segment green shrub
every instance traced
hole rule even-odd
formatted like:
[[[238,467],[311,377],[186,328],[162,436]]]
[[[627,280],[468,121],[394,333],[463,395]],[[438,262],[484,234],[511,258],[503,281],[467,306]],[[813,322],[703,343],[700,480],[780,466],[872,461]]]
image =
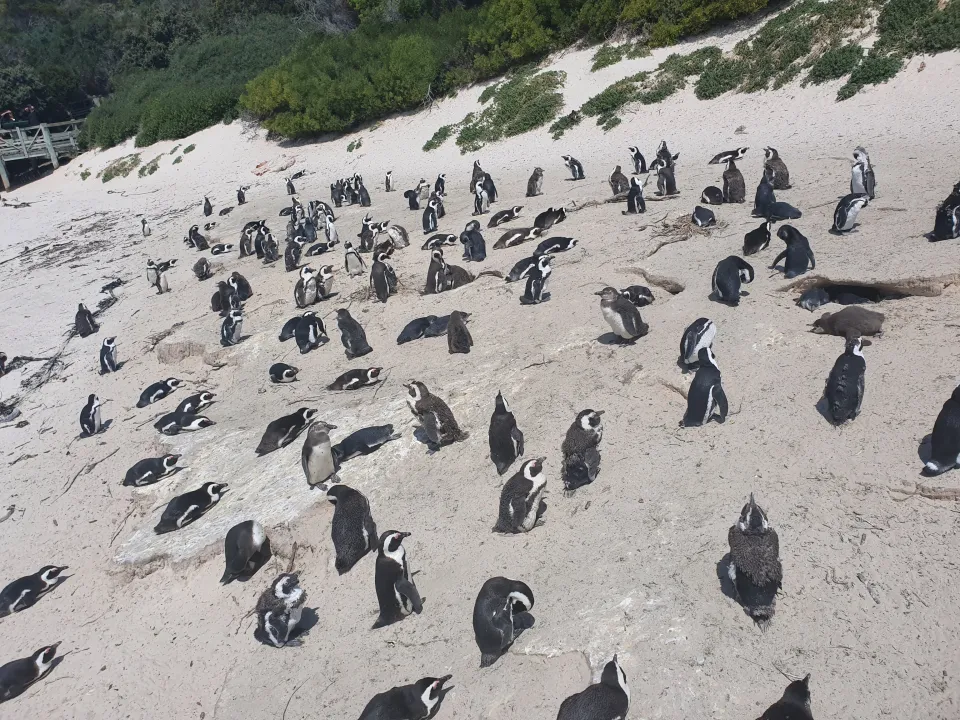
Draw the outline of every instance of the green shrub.
[[[903,59],[898,55],[881,55],[871,51],[855,69],[846,83],[838,92],[837,100],[844,100],[851,97],[868,84],[878,84],[887,81],[895,76],[903,66]]]
[[[178,144],[167,154],[172,155],[174,155],[181,146],[182,145]]]
[[[85,169],[80,173],[80,177],[82,181],[86,180],[90,177],[91,173],[90,169]]]
[[[550,126],[549,130],[554,140],[559,139],[566,131],[579,124],[582,120],[583,116],[578,110],[574,110],[558,119]]]
[[[195,144],[190,144],[183,150],[183,154],[187,154],[194,151],[196,147]]]
[[[716,98],[722,94],[738,87],[745,77],[747,69],[747,63],[738,59],[721,57],[711,62],[700,76],[695,86],[695,94],[698,99],[705,100]]]
[[[916,26],[920,20],[930,17],[937,9],[937,0],[887,0],[880,13],[877,22],[877,31],[884,38],[895,43],[912,35]]]
[[[951,50],[960,49],[960,1],[953,0],[942,10],[936,10],[919,19],[914,28],[914,36],[908,45],[909,50],[918,53],[937,53]]]
[[[158,169],[159,165],[159,161],[162,156],[157,156],[140,167],[137,174],[142,178],[154,174]]]
[[[625,45],[612,45],[604,44],[597,49],[592,57],[591,73],[603,68],[611,66],[623,60],[629,47]]]
[[[130,154],[117,159],[107,165],[97,176],[105,184],[116,177],[126,177],[135,169],[139,166],[141,162],[139,154]]]
[[[180,164],[182,162],[183,158],[182,156],[178,156],[172,161],[172,165]]]
[[[431,139],[426,142],[422,148],[424,152],[431,151],[439,147],[448,139],[452,136],[456,126],[452,125],[443,125],[435,132]]]
[[[348,152],[353,152],[361,147],[362,147],[362,138],[361,138],[354,141],[352,141],[348,144],[347,149]]]
[[[863,54],[863,49],[857,44],[848,44],[832,48],[821,55],[812,65],[807,76],[807,80],[815,84],[821,84],[825,82],[841,78],[852,72],[859,63]]]

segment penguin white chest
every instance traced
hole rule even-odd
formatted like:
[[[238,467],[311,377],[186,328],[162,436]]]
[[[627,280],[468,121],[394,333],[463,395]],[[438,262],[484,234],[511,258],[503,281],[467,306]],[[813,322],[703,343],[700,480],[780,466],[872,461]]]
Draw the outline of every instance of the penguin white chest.
[[[632,335],[626,330],[622,317],[614,308],[608,307],[603,307],[602,312],[605,319],[615,334],[625,339],[632,339]]]

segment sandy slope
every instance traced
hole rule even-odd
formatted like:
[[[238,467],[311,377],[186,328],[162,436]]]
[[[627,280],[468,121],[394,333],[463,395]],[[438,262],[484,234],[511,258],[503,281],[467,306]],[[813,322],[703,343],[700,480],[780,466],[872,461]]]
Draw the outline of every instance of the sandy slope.
[[[888,332],[867,351],[867,393],[861,418],[838,431],[814,409],[841,342],[806,332],[814,316],[796,307],[781,275],[767,269],[780,241],[754,259],[758,277],[736,310],[708,301],[712,269],[757,223],[744,205],[717,209],[725,228],[656,250],[659,219],[690,213],[704,185],[718,183],[720,172],[705,162],[717,151],[742,144],[752,147],[742,165],[751,198],[765,144],[779,148],[795,185],[781,197],[805,210],[797,226],[811,239],[823,275],[882,280],[956,273],[960,254],[957,243],[927,244],[933,208],[958,178],[957,126],[948,102],[960,89],[959,56],[943,55],[843,104],[834,104],[835,86],[696,101],[689,92],[632,113],[607,135],[585,123],[554,143],[543,130],[479,152],[507,204],[524,204],[527,220],[545,206],[607,198],[607,174],[636,142],[651,154],[662,137],[679,153],[680,199],[650,203],[646,217],[622,218],[619,206],[602,204],[573,213],[555,234],[577,237],[580,247],[557,258],[550,303],[521,308],[521,288],[487,277],[447,296],[419,297],[428,260],[420,250],[420,214],[407,211],[402,195],[382,193],[382,175],[392,168],[401,190],[446,171],[451,196],[441,229],[458,233],[471,213],[470,164],[452,143],[429,155],[418,150],[440,124],[459,120],[475,103],[478,87],[424,115],[389,119],[347,154],[348,139],[283,149],[234,125],[142,151],[144,160],[192,142],[197,150],[145,179],[80,182],[81,165],[96,171],[130,147],[82,157],[58,174],[15,194],[35,206],[3,213],[2,261],[43,242],[70,243],[0,265],[3,351],[42,356],[57,348],[79,302],[96,305],[100,285],[116,276],[127,280],[99,335],[68,344],[65,372],[23,404],[27,427],[0,429],[5,467],[0,506],[18,508],[0,527],[5,552],[3,583],[49,562],[69,565],[74,576],[35,608],[0,622],[4,662],[60,638],[71,655],[41,684],[0,710],[0,717],[149,718],[355,718],[373,693],[427,675],[454,674],[454,686],[439,718],[554,718],[562,698],[582,688],[615,650],[623,660],[634,693],[630,718],[752,718],[778,697],[790,676],[809,673],[817,718],[956,718],[959,699],[957,505],[888,493],[919,478],[918,444],[956,383],[957,291],[884,303]],[[283,155],[311,173],[297,183],[303,198],[326,198],[329,180],[359,170],[374,193],[373,216],[404,224],[414,243],[395,257],[402,291],[385,306],[356,299],[350,309],[365,327],[375,353],[347,362],[333,326],[331,344],[305,357],[275,339],[282,322],[293,314],[293,274],[227,255],[216,278],[239,268],[254,286],[239,347],[218,346],[219,319],[207,310],[213,281],[199,284],[188,270],[196,258],[180,242],[208,193],[218,209],[233,204],[237,185],[252,184],[249,204],[219,221],[211,236],[234,243],[244,221],[264,216],[282,232],[277,212],[287,202],[280,174],[252,175],[256,163]],[[407,547],[425,603],[424,614],[374,633],[373,557],[342,578],[334,571],[329,529],[332,507],[301,479],[298,443],[260,460],[252,452],[267,422],[301,405],[315,407],[344,434],[363,425],[394,422],[404,439],[345,467],[341,478],[369,496],[379,528],[411,531]],[[785,579],[776,619],[762,635],[722,589],[717,567],[727,551],[726,533],[752,489],[779,532]],[[486,430],[497,388],[506,393],[527,439],[527,457],[545,455],[550,476],[547,523],[523,538],[492,535],[500,483],[487,456]],[[734,415],[726,424],[678,432],[685,378],[675,364],[681,330],[699,315],[718,322],[716,348]],[[482,581],[498,573],[524,580],[535,590],[537,624],[491,669],[480,671],[469,618]],[[254,643],[249,616],[259,592],[287,562],[297,541],[295,563],[319,618],[300,649],[273,650]],[[656,303],[643,313],[652,333],[632,349],[607,346],[595,289],[638,282],[637,267],[678,280],[686,289],[675,297],[655,287]],[[559,445],[577,410],[606,409],[602,470],[597,482],[566,499],[558,481]],[[472,438],[431,457],[416,439],[400,381],[418,377],[448,402]],[[253,516],[267,524],[278,558],[249,582],[220,587],[222,535],[229,526]],[[851,149],[866,144],[877,167],[878,195],[857,233],[839,239],[826,233],[836,198],[847,190]],[[150,531],[167,499],[210,478],[231,484],[225,500],[194,526],[156,540]],[[443,340],[394,345],[408,319],[455,309],[472,312],[473,354],[450,357]],[[201,387],[217,392],[214,429],[183,438],[159,438],[148,421]],[[657,57],[589,74],[589,52],[562,56],[571,108],[613,80],[657,62]],[[132,462],[170,448],[184,453],[187,470],[151,488],[133,492],[119,483]],[[322,388],[346,368],[390,367],[389,379],[379,390],[335,395]],[[78,412],[89,392],[98,392],[114,425],[96,440],[76,440]],[[179,257],[170,295],[156,296],[142,278],[146,258]],[[141,388],[167,375],[187,380],[187,387],[146,411],[134,408]],[[109,334],[118,336],[125,367],[113,377],[97,375],[97,347]],[[279,358],[301,367],[301,383],[270,385],[265,369]],[[506,271],[531,248],[490,251],[484,268]],[[533,165],[547,170],[543,198],[522,198]],[[362,210],[346,207],[337,216],[342,239],[358,232]],[[561,153],[582,159],[588,180],[565,182]],[[336,286],[344,300],[366,284],[339,274]],[[0,380],[4,398],[18,391],[20,372]],[[149,337],[184,321],[152,352]],[[148,240],[138,233],[142,212],[155,230]],[[116,451],[87,475],[82,469]],[[190,341],[205,349],[186,357]]]

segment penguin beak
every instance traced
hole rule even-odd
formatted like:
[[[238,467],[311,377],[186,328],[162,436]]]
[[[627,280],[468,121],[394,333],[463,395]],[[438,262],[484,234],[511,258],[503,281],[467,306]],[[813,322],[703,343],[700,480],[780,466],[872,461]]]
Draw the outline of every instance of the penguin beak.
[[[600,411],[595,411],[595,415],[596,414],[599,416],[603,415],[606,412],[603,410],[598,410]]]
[[[404,538],[412,536],[410,532],[399,532],[398,534],[402,537]]]

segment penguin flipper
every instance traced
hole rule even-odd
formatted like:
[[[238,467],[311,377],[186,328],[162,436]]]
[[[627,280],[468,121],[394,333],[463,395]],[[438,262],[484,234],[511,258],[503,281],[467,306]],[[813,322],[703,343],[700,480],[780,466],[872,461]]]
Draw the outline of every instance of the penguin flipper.
[[[813,251],[808,248],[807,250],[807,254],[810,261],[811,265],[810,269],[812,270],[816,268],[816,263]]]
[[[787,254],[787,250],[783,250],[771,263],[771,268],[775,268],[778,263],[786,258]]]
[[[395,587],[398,592],[409,599],[415,613],[420,614],[423,608],[421,598],[416,587],[411,581],[404,578],[400,578],[395,582]]]
[[[511,438],[514,442],[516,446],[516,453],[517,457],[523,456],[524,452],[524,437],[522,432],[515,424],[511,431]]]
[[[718,422],[724,422],[728,413],[728,402],[722,387],[719,382],[715,386],[713,391],[716,404],[716,410],[718,414]]]

